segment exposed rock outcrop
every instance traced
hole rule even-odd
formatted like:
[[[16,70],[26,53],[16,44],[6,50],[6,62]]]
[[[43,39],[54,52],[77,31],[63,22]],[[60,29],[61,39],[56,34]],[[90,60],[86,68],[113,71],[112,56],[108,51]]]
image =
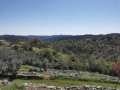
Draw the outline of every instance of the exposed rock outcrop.
[[[36,90],[120,90],[118,89],[111,88],[107,88],[100,86],[93,86],[87,85],[83,86],[79,86],[65,87],[61,87],[51,86],[47,86],[44,84],[38,84],[28,83],[24,83],[26,84],[22,84],[27,87],[28,90],[33,90],[31,89]]]

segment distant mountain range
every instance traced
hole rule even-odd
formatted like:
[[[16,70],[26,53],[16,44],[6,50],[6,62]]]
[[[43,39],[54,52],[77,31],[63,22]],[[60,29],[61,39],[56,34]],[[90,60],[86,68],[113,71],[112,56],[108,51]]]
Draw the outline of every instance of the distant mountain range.
[[[26,37],[31,38],[37,38],[44,41],[52,41],[49,39],[54,39],[52,38],[56,39],[54,38],[64,37],[73,36],[71,35],[56,35],[46,36],[48,35],[44,36],[40,36],[30,35]]]
[[[33,35],[24,36],[20,35],[0,35],[0,39],[3,39],[11,41],[16,41],[18,39],[22,39],[29,40],[31,38],[37,38],[41,40],[46,41],[54,42],[64,40],[73,40],[80,41],[91,38],[92,39],[96,39],[106,37],[120,35],[120,33],[113,33],[104,35],[103,34],[97,35],[88,34],[86,35],[74,35],[76,36],[70,35],[55,35],[49,36],[45,35],[47,36],[43,36],[39,35],[41,36],[37,35],[39,36]]]
[[[14,35],[0,35],[0,39],[4,39],[10,41],[17,41],[15,40],[20,39],[28,40],[30,39],[26,36],[22,36]]]
[[[44,41],[48,41],[53,42],[64,40],[71,40],[82,41],[86,39],[97,39],[107,37],[115,36],[120,35],[120,33],[113,33],[104,35],[103,34],[97,35],[88,34],[86,35],[82,35],[70,36],[61,36],[53,37],[46,39],[44,39]]]

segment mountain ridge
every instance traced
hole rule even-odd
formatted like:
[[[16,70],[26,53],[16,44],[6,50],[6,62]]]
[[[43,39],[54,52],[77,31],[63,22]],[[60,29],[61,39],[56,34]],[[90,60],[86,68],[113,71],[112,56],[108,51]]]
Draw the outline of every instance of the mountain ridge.
[[[47,41],[54,42],[64,40],[72,40],[81,41],[87,39],[96,39],[100,38],[109,37],[113,36],[120,35],[120,33],[112,33],[108,34],[103,34],[95,35],[91,34],[79,35],[50,35],[52,36],[46,35],[23,35],[25,36],[21,35],[0,35],[0,39],[3,39],[11,41],[16,41],[18,39],[22,39],[29,40],[31,38],[37,38],[43,41]]]

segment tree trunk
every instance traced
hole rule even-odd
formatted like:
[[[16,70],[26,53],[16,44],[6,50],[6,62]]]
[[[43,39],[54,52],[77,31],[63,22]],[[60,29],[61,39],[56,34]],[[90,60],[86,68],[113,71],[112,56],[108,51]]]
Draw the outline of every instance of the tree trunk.
[[[47,68],[44,68],[45,73],[47,70]]]
[[[5,72],[3,70],[1,74],[2,75],[4,76]]]

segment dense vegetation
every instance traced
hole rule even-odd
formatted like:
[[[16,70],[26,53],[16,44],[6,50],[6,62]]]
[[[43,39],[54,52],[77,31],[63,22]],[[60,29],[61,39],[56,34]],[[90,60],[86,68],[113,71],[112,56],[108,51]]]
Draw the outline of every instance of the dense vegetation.
[[[0,68],[1,74],[6,74],[17,71],[21,65],[29,65],[37,67],[41,68],[40,69],[40,71],[43,67],[44,71],[47,71],[48,68],[59,69],[63,70],[63,71],[67,69],[81,71],[79,70],[88,71],[97,72],[105,74],[113,75],[117,75],[112,68],[113,64],[120,62],[120,36],[113,36],[111,37],[107,37],[99,39],[87,39],[81,42],[73,40],[67,40],[55,42],[54,43],[46,42],[40,40],[36,38],[31,38],[31,39],[27,41],[23,39],[19,39],[15,42],[10,46],[6,46],[2,44],[0,44]]]

